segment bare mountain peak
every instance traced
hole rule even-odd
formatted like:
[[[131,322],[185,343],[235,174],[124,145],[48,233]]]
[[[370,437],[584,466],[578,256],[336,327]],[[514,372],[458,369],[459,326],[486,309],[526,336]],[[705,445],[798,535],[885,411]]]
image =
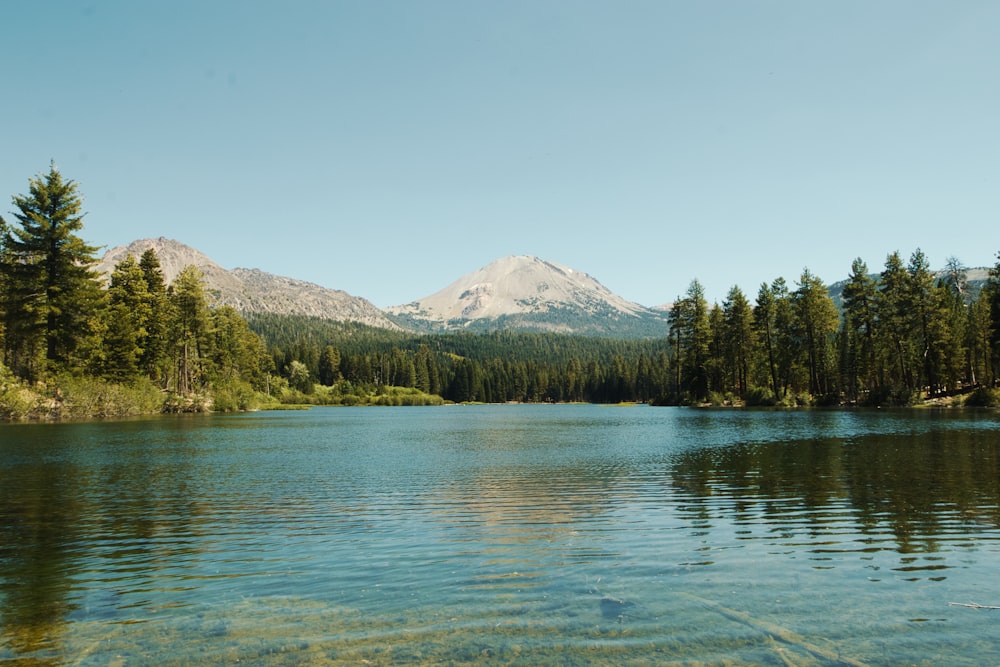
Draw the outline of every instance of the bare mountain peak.
[[[100,272],[109,275],[115,266],[129,255],[139,258],[147,249],[152,248],[158,256],[165,282],[171,283],[185,266],[194,265],[202,271],[206,290],[217,305],[229,305],[244,314],[270,313],[309,316],[338,321],[350,321],[388,329],[400,328],[369,301],[338,290],[329,289],[309,282],[272,274],[256,269],[238,268],[230,271],[223,268],[202,252],[175,240],[160,237],[156,239],[143,239],[109,250],[95,268]]]
[[[192,247],[175,240],[160,236],[155,239],[138,239],[125,246],[117,246],[107,251],[97,267],[99,272],[108,273],[130,254],[138,260],[145,251],[151,248],[155,251],[160,262],[162,272],[166,283],[171,283],[185,266],[194,265],[207,274],[211,273],[226,272],[223,268],[203,253]]]

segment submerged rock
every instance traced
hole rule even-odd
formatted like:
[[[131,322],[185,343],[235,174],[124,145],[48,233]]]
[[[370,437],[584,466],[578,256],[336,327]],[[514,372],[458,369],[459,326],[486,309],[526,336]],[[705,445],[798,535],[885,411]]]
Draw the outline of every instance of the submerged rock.
[[[601,598],[599,603],[602,617],[606,619],[622,622],[627,617],[635,617],[641,613],[641,608],[637,603],[605,596]]]

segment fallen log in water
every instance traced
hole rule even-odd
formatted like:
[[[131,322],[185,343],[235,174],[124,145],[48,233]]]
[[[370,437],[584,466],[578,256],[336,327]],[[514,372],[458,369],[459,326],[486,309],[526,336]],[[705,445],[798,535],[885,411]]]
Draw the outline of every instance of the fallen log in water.
[[[682,592],[677,594],[699,603],[731,620],[738,622],[768,635],[775,639],[791,646],[798,647],[817,657],[835,664],[847,665],[851,667],[869,667],[864,663],[851,658],[839,655],[829,650],[813,644],[800,635],[770,622],[755,618],[744,612],[729,608],[717,603],[689,593]]]
[[[967,603],[949,602],[949,606],[958,606],[977,609],[995,610],[1000,609],[1000,606],[995,606],[983,605],[973,602]]]

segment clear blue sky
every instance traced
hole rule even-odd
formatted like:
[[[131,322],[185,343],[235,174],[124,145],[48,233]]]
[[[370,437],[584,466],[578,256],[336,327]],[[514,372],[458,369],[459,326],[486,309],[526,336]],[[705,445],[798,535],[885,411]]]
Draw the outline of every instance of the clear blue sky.
[[[256,2],[242,1],[96,2],[7,2],[0,11],[1,212],[9,221],[10,195],[26,192],[29,177],[47,171],[51,159],[86,197],[86,240],[110,247],[145,237],[166,236],[193,245],[227,268],[254,267],[348,291],[385,308],[432,294],[460,276],[507,254],[533,254],[588,273],[625,298],[650,306],[672,301],[697,277],[718,302],[735,283],[753,299],[761,282],[783,276],[793,285],[805,266],[828,283],[845,278],[858,255],[876,272],[889,252],[923,249],[936,269],[953,255],[969,266],[993,265],[1000,240],[1000,1],[896,0],[780,1],[397,0]]]

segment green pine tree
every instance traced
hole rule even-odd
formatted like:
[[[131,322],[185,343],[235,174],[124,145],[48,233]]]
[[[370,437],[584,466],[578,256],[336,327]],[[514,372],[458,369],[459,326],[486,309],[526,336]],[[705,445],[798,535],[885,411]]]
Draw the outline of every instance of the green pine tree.
[[[832,388],[830,380],[830,368],[831,356],[830,352],[831,338],[837,328],[839,315],[826,286],[820,279],[805,268],[800,278],[799,287],[793,297],[794,310],[798,324],[801,344],[805,354],[809,375],[809,391],[815,396],[829,393]]]
[[[111,275],[107,295],[108,304],[103,314],[103,341],[100,368],[102,375],[113,381],[126,382],[138,378],[142,371],[140,362],[143,351],[142,345],[147,337],[147,325],[152,311],[145,276],[133,256],[129,255],[117,265]]]
[[[177,392],[186,394],[199,390],[204,386],[205,376],[205,367],[204,360],[207,352],[210,317],[203,286],[203,275],[197,267],[190,265],[183,269],[173,282],[168,293],[173,320],[169,327],[171,335],[175,380],[174,386]]]
[[[749,302],[740,288],[733,285],[723,303],[723,327],[725,342],[725,354],[730,377],[730,384],[740,398],[743,398],[750,385],[750,372],[753,350],[756,345],[753,324],[753,313]]]
[[[845,353],[846,359],[842,360],[847,392],[851,398],[857,398],[859,391],[873,392],[882,383],[881,372],[877,359],[877,336],[878,330],[877,309],[877,284],[869,274],[867,264],[857,257],[852,264],[852,269],[848,282],[843,291],[844,309],[843,335],[846,339]]]
[[[163,386],[169,376],[167,356],[167,327],[171,317],[166,286],[157,254],[153,248],[148,248],[142,255],[138,263],[145,281],[149,302],[149,311],[145,329],[145,335],[140,342],[141,351],[140,366],[150,379]]]
[[[341,360],[339,351],[331,345],[326,345],[320,355],[318,363],[319,369],[319,380],[322,385],[327,386],[332,386],[341,379],[341,373],[340,366]]]
[[[97,275],[92,269],[98,248],[85,243],[77,234],[83,227],[82,201],[74,181],[64,180],[53,163],[48,173],[29,179],[29,194],[13,196],[15,218],[19,225],[4,230],[2,262],[0,269],[4,286],[5,360],[17,375],[28,380],[37,380],[45,371],[72,368],[80,361],[75,354],[91,330],[91,322],[101,298]]]

